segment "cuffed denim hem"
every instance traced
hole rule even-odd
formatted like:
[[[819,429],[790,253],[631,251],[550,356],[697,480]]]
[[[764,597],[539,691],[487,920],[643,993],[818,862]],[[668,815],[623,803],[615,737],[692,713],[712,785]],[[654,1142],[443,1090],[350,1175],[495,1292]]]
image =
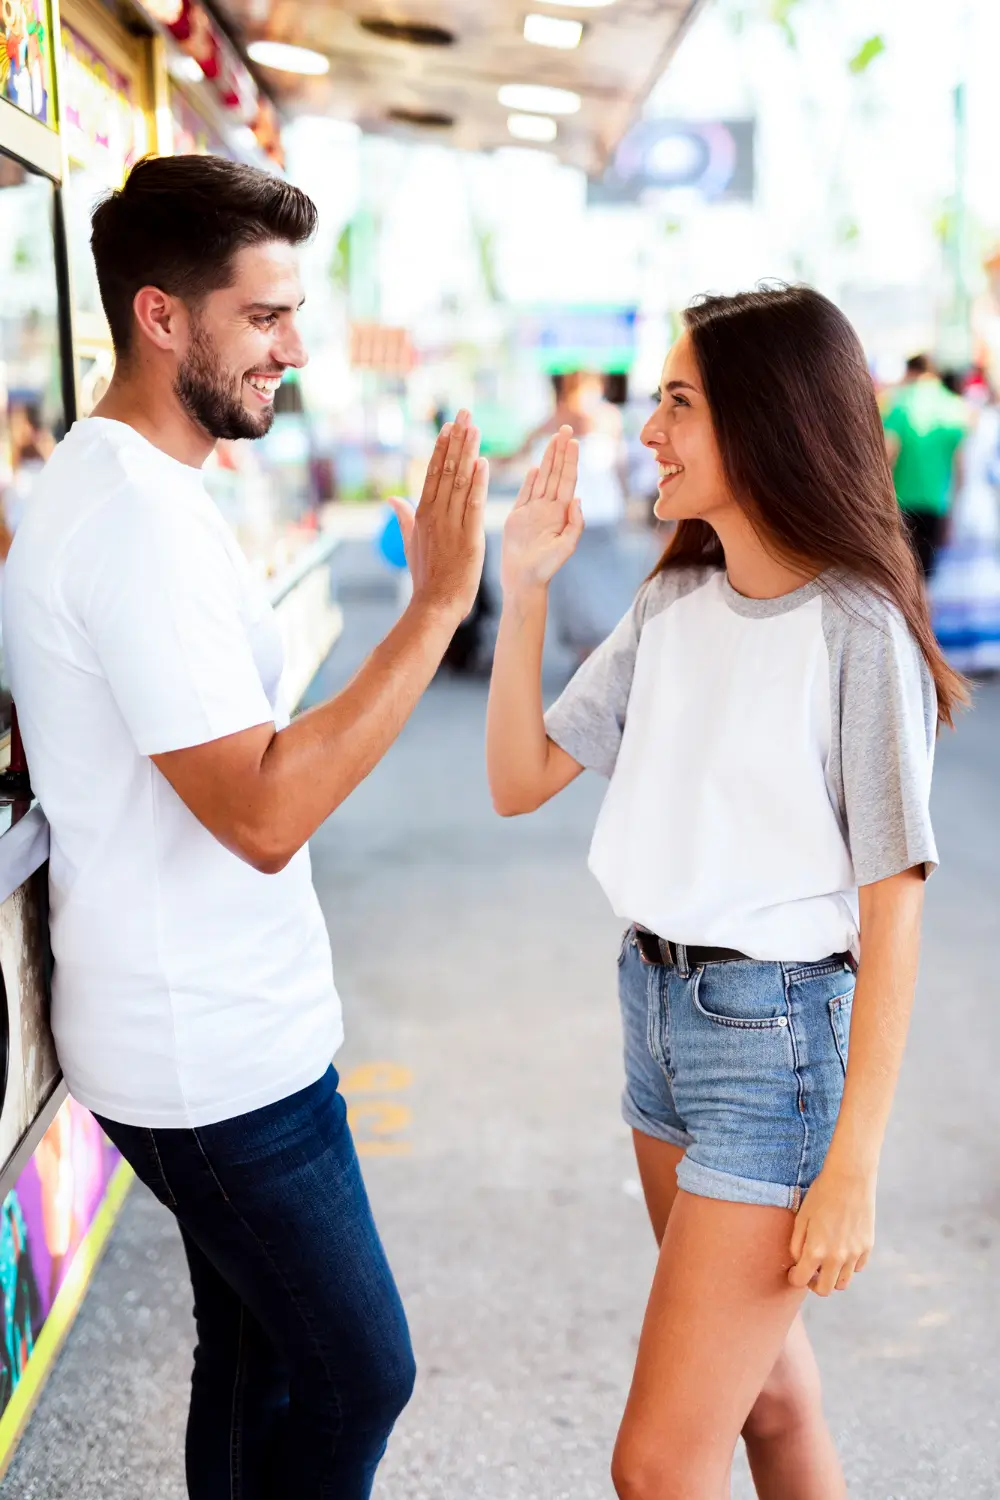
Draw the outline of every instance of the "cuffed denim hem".
[[[675,1146],[683,1150],[692,1144],[692,1137],[683,1130],[658,1121],[655,1117],[645,1113],[637,1106],[626,1087],[622,1095],[621,1106],[622,1117],[628,1126],[642,1134]]]
[[[723,1201],[778,1207],[797,1211],[802,1201],[803,1190],[797,1186],[789,1187],[782,1184],[744,1178],[710,1168],[685,1156],[677,1167],[677,1186],[688,1193]]]

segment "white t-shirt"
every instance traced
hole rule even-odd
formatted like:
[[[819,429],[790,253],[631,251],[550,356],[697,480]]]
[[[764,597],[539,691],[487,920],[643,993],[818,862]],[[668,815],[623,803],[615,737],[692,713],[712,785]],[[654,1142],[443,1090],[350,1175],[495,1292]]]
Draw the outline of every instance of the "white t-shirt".
[[[810,961],[859,948],[858,887],[938,860],[928,807],[936,727],[936,697],[927,665],[898,613],[866,587],[828,575],[776,600],[754,600],[737,594],[722,571],[684,569],[663,571],[642,587],[632,610],[579,671],[545,717],[548,735],[580,763],[611,778],[591,848],[590,865],[619,916],[679,944],[729,947],[761,960]]]
[[[312,1083],[324,1072],[343,1037],[327,933],[304,847],[278,875],[262,875],[223,847],[190,812],[149,757],[273,722],[279,730],[289,722],[278,701],[283,652],[272,612],[196,470],[170,458],[125,424],[92,417],[75,425],[44,468],[12,547],[6,572],[3,627],[10,677],[34,788],[51,826],[51,932],[55,961],[52,1022],[60,1062],[71,1092],[86,1106],[115,1121],[149,1127],[199,1127],[265,1106]]]

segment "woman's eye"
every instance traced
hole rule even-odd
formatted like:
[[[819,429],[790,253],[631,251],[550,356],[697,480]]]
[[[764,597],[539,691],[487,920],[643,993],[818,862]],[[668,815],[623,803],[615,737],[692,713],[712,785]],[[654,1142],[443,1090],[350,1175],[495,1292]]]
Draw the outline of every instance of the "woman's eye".
[[[675,408],[679,406],[688,407],[690,404],[685,398],[675,393],[673,399]]]

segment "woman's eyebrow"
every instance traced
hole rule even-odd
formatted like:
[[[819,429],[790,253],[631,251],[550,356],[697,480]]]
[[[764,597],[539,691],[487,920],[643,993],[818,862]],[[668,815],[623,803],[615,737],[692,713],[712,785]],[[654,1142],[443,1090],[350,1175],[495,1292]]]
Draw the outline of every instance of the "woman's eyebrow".
[[[671,392],[681,389],[695,391],[697,394],[698,388],[691,383],[681,380],[672,380],[667,383],[665,388],[667,392]]]

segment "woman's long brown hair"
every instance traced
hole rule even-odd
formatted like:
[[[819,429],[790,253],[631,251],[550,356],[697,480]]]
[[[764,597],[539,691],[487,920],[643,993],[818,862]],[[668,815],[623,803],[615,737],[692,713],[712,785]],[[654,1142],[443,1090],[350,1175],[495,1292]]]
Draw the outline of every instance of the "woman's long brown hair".
[[[684,313],[708,402],[724,468],[731,490],[781,556],[861,580],[898,609],[925,659],[936,686],[939,720],[952,724],[956,706],[969,700],[965,680],[948,665],[933,635],[924,586],[895,495],[875,393],[860,342],[847,319],[832,302],[811,288],[798,286],[703,298]],[[721,541],[707,522],[699,520],[680,521],[655,571],[690,566],[726,566]]]

